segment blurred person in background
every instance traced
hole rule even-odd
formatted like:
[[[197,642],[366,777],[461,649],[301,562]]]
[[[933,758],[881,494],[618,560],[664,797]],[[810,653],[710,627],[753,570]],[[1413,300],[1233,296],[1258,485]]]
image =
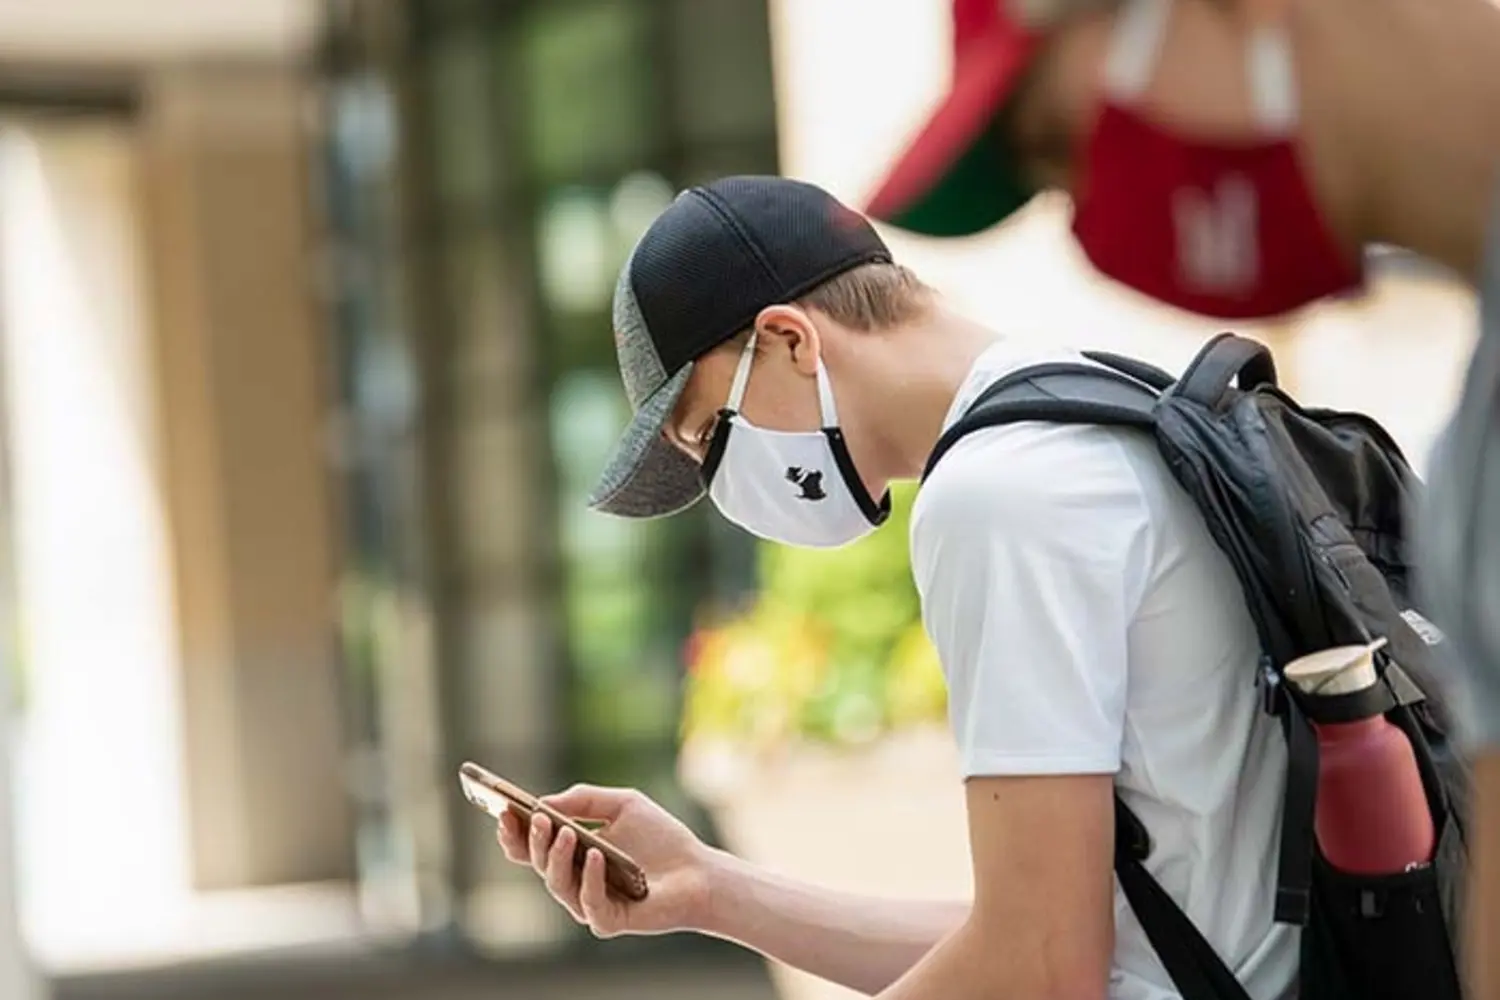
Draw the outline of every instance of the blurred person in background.
[[[911,1000],[1168,1000],[1177,994],[1114,881],[1116,792],[1152,831],[1150,866],[1258,1000],[1291,997],[1298,965],[1298,931],[1274,922],[1274,852],[1287,759],[1283,738],[1248,678],[1258,662],[1258,639],[1233,570],[1150,440],[1125,429],[1030,423],[981,429],[963,438],[926,479],[911,517],[912,564],[926,627],[943,663],[968,810],[975,898],[951,903],[863,898],[785,879],[709,847],[637,791],[579,787],[548,800],[563,813],[606,823],[605,835],[644,866],[652,893],[642,904],[624,904],[605,894],[603,858],[594,850],[577,872],[574,835],[540,816],[527,828],[507,813],[497,834],[509,859],[533,866],[569,913],[601,935],[694,930],[736,941],[782,962],[866,993]],[[724,517],[763,539],[807,547],[838,547],[877,529],[889,509],[888,482],[920,475],[941,434],[1003,375],[1039,361],[1077,358],[1067,351],[1022,346],[956,314],[891,255],[867,221],[812,185],[772,178],[729,178],[682,194],[636,245],[615,292],[613,334],[634,418],[591,501],[596,510],[636,518],[670,515],[709,495]]]
[[[889,173],[868,205],[871,215],[905,229],[944,238],[972,234],[996,225],[1045,188],[1071,193],[1077,243],[1098,270],[1132,289],[1179,308],[1218,318],[1266,319],[1321,300],[1360,292],[1366,244],[1405,247],[1454,269],[1480,293],[1482,332],[1457,412],[1434,453],[1423,531],[1426,587],[1436,619],[1452,641],[1468,739],[1477,753],[1476,833],[1472,839],[1471,958],[1477,997],[1500,999],[1500,426],[1500,11],[1491,0],[953,0],[955,72],[950,92]]]

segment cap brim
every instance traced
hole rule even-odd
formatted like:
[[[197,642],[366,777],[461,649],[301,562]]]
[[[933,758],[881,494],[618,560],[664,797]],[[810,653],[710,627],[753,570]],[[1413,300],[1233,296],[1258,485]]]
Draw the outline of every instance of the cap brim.
[[[1029,65],[1037,44],[1034,37],[1008,30],[983,43],[988,49],[965,59],[945,100],[906,148],[866,206],[867,215],[898,228],[935,237],[967,236],[988,229],[1024,206],[1037,192],[1022,182],[1015,161],[992,130],[992,123],[1009,101]]]
[[[641,405],[616,447],[587,503],[593,510],[628,518],[655,518],[679,512],[699,500],[704,493],[699,465],[665,439],[663,431],[685,388],[693,367],[691,362],[665,383]]]

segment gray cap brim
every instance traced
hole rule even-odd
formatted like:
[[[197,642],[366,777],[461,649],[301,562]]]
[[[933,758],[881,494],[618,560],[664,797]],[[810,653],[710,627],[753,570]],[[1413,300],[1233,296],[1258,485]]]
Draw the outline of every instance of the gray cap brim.
[[[698,501],[704,493],[699,464],[666,440],[662,431],[675,409],[694,367],[689,363],[666,382],[640,406],[611,456],[599,481],[587,503],[593,510],[628,518],[655,518],[677,513]]]

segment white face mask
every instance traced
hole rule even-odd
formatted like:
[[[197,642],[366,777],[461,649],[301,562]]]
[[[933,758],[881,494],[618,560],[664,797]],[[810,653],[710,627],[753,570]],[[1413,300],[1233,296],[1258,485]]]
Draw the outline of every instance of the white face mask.
[[[729,397],[704,461],[704,475],[712,499],[724,517],[762,539],[804,547],[827,548],[842,546],[867,534],[884,521],[890,512],[889,492],[877,504],[870,497],[851,460],[838,421],[830,384],[820,359],[816,375],[823,429],[809,432],[781,432],[753,426],[739,414],[755,352],[756,336],[753,331],[738,364]]]

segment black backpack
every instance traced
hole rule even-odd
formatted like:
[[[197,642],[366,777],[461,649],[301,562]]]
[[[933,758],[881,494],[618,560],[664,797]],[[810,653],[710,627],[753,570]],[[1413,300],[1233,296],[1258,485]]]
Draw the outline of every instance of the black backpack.
[[[1459,1000],[1463,994],[1459,972],[1461,890],[1467,864],[1468,766],[1450,742],[1451,718],[1436,665],[1443,636],[1421,615],[1414,592],[1409,516],[1419,483],[1388,432],[1364,415],[1301,407],[1277,388],[1275,366],[1267,347],[1224,333],[1208,343],[1179,380],[1144,362],[1102,353],[1086,353],[1086,363],[1043,363],[1009,374],[990,387],[939,440],[922,478],[960,438],[979,429],[1023,421],[1126,426],[1152,435],[1175,478],[1196,503],[1240,581],[1260,638],[1262,706],[1281,721],[1289,752],[1277,878],[1276,920],[1302,925],[1300,1000]],[[1338,722],[1383,712],[1414,745],[1439,837],[1432,865],[1389,876],[1355,876],[1335,870],[1320,856],[1313,831],[1319,749],[1309,719]],[[1141,862],[1150,855],[1149,832],[1117,797],[1115,870],[1131,907],[1184,1000],[1250,1000],[1242,985]],[[1310,698],[1283,682],[1282,668],[1294,658],[1333,646],[1368,642],[1380,636],[1388,641],[1378,658],[1382,683],[1357,695]]]

